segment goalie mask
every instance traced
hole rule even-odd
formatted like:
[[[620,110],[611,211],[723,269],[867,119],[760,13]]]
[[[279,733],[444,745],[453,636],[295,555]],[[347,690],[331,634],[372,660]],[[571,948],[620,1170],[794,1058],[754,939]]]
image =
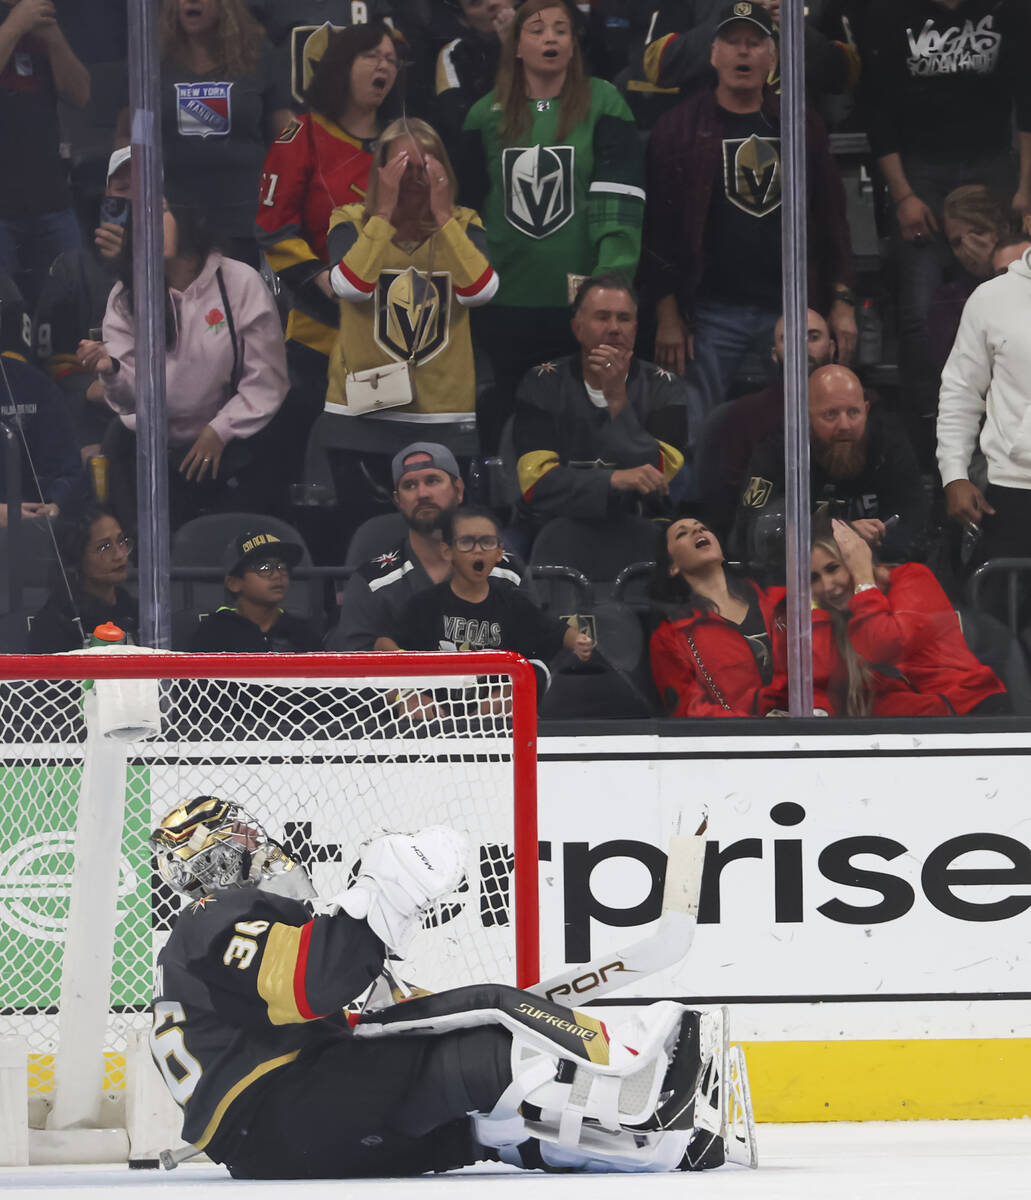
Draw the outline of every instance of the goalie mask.
[[[199,796],[176,806],[152,833],[148,842],[156,854],[158,870],[163,880],[176,891],[193,899],[219,889],[252,885],[269,892],[301,900],[315,898],[315,892],[303,867],[288,855],[268,834],[260,822],[240,806],[213,796]]]

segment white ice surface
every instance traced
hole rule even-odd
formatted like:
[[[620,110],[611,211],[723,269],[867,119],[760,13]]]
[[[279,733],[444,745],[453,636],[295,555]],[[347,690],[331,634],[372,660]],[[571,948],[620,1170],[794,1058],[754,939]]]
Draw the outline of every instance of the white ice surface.
[[[760,1169],[755,1172],[732,1165],[704,1174],[636,1175],[547,1175],[487,1165],[447,1175],[404,1180],[249,1182],[231,1180],[220,1167],[186,1164],[172,1173],[129,1171],[127,1167],[0,1168],[0,1195],[6,1198],[100,1197],[117,1200],[159,1196],[160,1200],[194,1200],[203,1193],[213,1197],[232,1193],[295,1200],[342,1200],[483,1200],[482,1186],[507,1187],[506,1200],[678,1200],[706,1197],[763,1200],[1002,1200],[1031,1198],[1031,1120],[788,1125],[759,1127]]]

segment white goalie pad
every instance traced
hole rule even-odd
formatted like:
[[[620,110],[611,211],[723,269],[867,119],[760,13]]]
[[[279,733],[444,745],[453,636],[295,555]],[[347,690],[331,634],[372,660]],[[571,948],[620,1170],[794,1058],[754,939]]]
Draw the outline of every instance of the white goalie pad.
[[[663,1044],[678,1027],[685,1007],[670,1001],[662,1001],[640,1008],[648,1017],[647,1024],[633,1017],[634,1024],[614,1026],[610,1037],[598,1020],[571,1009],[574,1020],[563,1023],[569,1028],[562,1030],[588,1043],[596,1040],[607,1046],[607,1053],[599,1052],[597,1061],[586,1061],[577,1056],[576,1063],[596,1075],[622,1077],[636,1073],[643,1062],[661,1052]],[[355,1036],[368,1038],[409,1034],[442,1033],[496,1024],[505,1028],[524,1045],[556,1059],[572,1057],[569,1048],[548,1036],[549,1023],[546,1018],[539,1025],[531,1024],[537,1015],[547,1018],[547,1013],[527,1000],[519,1005],[528,1019],[521,1019],[501,1006],[439,1012],[410,1019],[393,1019],[387,1022],[378,1021],[376,1010],[366,1013],[354,1030]]]

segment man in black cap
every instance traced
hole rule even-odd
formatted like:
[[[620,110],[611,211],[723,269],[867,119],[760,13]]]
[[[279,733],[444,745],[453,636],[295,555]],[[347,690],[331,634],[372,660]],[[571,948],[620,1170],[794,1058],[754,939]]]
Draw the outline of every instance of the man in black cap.
[[[349,580],[343,596],[339,623],[326,639],[327,650],[372,650],[378,636],[389,635],[396,627],[408,600],[419,592],[450,577],[451,566],[442,549],[441,532],[446,521],[462,502],[465,487],[454,455],[445,445],[429,442],[416,442],[402,449],[391,461],[395,503],[409,529],[406,538],[398,545],[357,568]],[[492,572],[492,576],[518,586],[521,578],[506,554]]]
[[[81,340],[101,340],[100,332],[109,296],[116,282],[125,232],[131,216],[131,147],[123,147],[110,154],[106,187],[91,245],[65,251],[54,260],[43,284],[35,316],[36,353],[41,366],[48,372],[66,398],[84,461],[101,453],[102,438],[115,415],[104,399],[103,387],[92,371],[85,370],[76,354]]]
[[[753,345],[767,355],[782,305],[780,101],[766,82],[778,59],[773,25],[767,8],[753,0],[740,0],[724,9],[711,44],[710,61],[716,73],[716,85],[692,95],[657,121],[649,144],[647,175],[648,204],[642,272],[657,306],[656,363],[682,373],[691,359],[704,415],[724,399],[742,358]],[[851,251],[843,185],[821,120],[812,111],[806,113],[808,288],[809,304],[827,314],[842,362],[849,362],[856,339],[855,298],[851,290]]]
[[[663,89],[679,87],[686,90],[705,82],[710,65],[710,50],[716,24],[723,16],[727,0],[663,0],[651,10],[644,53],[645,74],[649,83]],[[804,44],[806,87],[813,104],[825,93],[838,93],[857,84],[859,73],[859,54],[852,35],[857,16],[856,0],[807,0],[805,7]],[[776,26],[779,22],[781,0],[758,0]]]
[[[194,652],[300,652],[321,650],[321,640],[307,622],[281,608],[290,584],[290,570],[300,562],[304,552],[300,545],[283,541],[270,531],[246,532],[227,546],[225,586],[235,603],[222,606],[201,620],[191,637],[189,649]]]

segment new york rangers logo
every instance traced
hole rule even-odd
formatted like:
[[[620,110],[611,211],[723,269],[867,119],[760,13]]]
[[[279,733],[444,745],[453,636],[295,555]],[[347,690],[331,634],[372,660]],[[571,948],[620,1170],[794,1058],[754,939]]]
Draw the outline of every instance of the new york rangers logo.
[[[175,84],[179,135],[198,136],[228,135],[231,130],[231,82],[204,82]]]
[[[573,186],[574,150],[572,146],[538,146],[528,148],[508,148],[502,152],[502,167],[506,219],[519,231],[537,240],[553,233],[570,220],[574,213]]]

